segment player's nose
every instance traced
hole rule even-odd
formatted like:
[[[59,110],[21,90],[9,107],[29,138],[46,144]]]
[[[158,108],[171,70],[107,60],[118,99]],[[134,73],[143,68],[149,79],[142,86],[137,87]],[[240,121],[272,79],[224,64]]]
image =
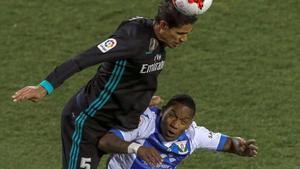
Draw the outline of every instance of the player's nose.
[[[177,120],[173,120],[170,125],[171,127],[172,128],[176,130],[179,128],[179,120],[175,119]]]
[[[181,36],[179,40],[180,42],[181,43],[186,42],[188,38],[187,39],[187,35],[182,35],[184,36]]]

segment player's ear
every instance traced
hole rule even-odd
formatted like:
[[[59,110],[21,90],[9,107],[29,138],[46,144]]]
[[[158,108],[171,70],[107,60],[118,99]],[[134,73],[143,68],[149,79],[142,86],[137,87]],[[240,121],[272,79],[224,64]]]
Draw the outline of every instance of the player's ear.
[[[159,25],[162,30],[166,30],[169,29],[169,26],[167,22],[163,20],[160,20],[159,23]]]

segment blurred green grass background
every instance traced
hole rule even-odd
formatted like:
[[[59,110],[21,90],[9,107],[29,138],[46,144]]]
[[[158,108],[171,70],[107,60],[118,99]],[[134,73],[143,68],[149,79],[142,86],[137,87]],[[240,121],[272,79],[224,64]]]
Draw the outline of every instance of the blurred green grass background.
[[[176,93],[187,93],[193,96],[197,102],[198,107],[196,120],[198,124],[205,126],[214,131],[219,131],[229,135],[256,138],[259,148],[259,155],[252,159],[239,157],[234,155],[210,152],[199,150],[177,167],[181,169],[200,168],[223,169],[300,169],[300,112],[300,58],[299,43],[300,35],[300,1],[294,0],[254,0],[250,1],[238,0],[215,0],[211,9],[205,14],[201,16],[195,25],[187,43],[173,50],[168,49],[166,66],[159,79],[159,88],[156,94],[162,96],[166,100]],[[37,84],[57,65],[93,45],[102,41],[112,33],[120,22],[134,16],[144,16],[152,19],[156,12],[159,0],[140,1],[136,0],[124,1],[76,0],[47,1],[31,0],[1,0],[0,5],[0,70],[1,74],[0,79],[0,169],[53,169],[60,168],[61,159],[60,138],[60,113],[65,103],[95,72],[97,66],[88,69],[75,75],[67,81],[50,96],[39,103],[29,103],[16,104],[11,101],[10,96],[17,90],[24,86]],[[104,168],[105,158],[99,167]]]

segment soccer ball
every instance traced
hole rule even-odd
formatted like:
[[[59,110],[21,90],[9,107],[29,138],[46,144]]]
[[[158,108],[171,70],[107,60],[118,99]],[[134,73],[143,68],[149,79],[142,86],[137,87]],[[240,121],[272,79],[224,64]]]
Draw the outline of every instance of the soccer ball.
[[[185,15],[190,16],[198,15],[202,14],[208,10],[211,5],[213,0],[172,0],[173,2],[173,4],[178,11]]]

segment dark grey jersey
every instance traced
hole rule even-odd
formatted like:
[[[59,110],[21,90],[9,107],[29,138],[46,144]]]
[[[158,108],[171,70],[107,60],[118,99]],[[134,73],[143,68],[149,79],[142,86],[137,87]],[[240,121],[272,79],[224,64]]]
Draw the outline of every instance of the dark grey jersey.
[[[153,95],[157,88],[157,79],[159,74],[163,68],[165,63],[165,51],[164,46],[156,37],[153,28],[153,20],[141,18],[137,18],[122,22],[113,35],[103,42],[93,47],[76,57],[69,60],[56,68],[45,80],[47,85],[44,88],[56,88],[65,80],[75,73],[87,67],[97,64],[101,64],[96,74],[77,94],[77,104],[79,104],[83,112],[90,117],[95,119],[98,123],[112,127],[127,129],[133,129],[137,127],[141,113],[145,111]]]

